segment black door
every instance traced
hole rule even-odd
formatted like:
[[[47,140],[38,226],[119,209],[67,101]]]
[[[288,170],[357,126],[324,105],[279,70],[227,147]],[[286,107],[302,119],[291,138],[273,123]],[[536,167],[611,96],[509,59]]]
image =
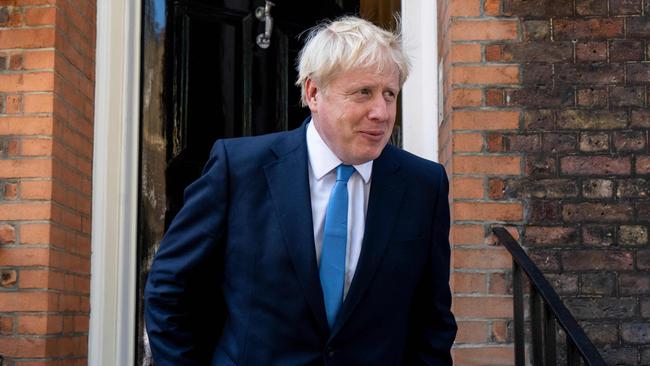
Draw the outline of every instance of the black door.
[[[183,189],[199,176],[214,141],[220,138],[260,134],[296,128],[309,113],[299,106],[299,89],[294,86],[296,78],[295,59],[302,45],[301,33],[324,19],[331,19],[343,14],[356,14],[359,10],[359,0],[274,0],[269,13],[263,10],[268,7],[264,0],[144,0],[140,179],[142,189],[139,203],[138,278],[137,365],[150,365],[142,316],[142,292],[151,261],[164,232],[182,205]],[[265,32],[267,15],[274,19],[268,48],[258,46],[258,35]],[[205,284],[217,281],[207,281],[200,285],[208,293],[218,293]],[[214,332],[206,337],[206,342],[214,342],[220,335]],[[219,307],[206,303],[206,311],[219,311]],[[214,329],[220,329],[220,324],[213,324]]]

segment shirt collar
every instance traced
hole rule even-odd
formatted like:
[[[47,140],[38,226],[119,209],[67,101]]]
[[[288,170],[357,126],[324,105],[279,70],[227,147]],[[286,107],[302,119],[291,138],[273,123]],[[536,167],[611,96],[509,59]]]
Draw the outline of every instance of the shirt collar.
[[[317,180],[321,179],[327,174],[343,162],[331,151],[331,150],[325,143],[314,126],[313,119],[308,123],[306,137],[310,165],[313,173]],[[371,177],[373,161],[372,160],[365,163],[357,165],[354,165],[355,169],[360,175],[366,184],[368,183]]]

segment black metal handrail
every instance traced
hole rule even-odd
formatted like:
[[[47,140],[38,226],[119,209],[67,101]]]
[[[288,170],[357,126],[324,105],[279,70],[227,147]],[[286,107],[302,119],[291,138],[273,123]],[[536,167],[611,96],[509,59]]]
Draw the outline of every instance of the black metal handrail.
[[[530,284],[530,309],[532,344],[532,366],[552,366],[557,365],[555,320],[560,325],[566,334],[567,362],[569,366],[580,365],[580,358],[589,366],[606,365],[600,354],[539,269],[516,241],[504,227],[497,227],[492,230],[498,240],[511,254],[513,261],[513,290],[515,366],[525,366],[524,304],[523,273],[527,274]]]

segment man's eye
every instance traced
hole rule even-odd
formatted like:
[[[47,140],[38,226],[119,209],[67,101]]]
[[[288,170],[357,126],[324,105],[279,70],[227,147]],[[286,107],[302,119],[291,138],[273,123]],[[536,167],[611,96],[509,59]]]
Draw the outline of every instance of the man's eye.
[[[359,92],[360,94],[365,95],[370,95],[371,93],[370,89],[367,89],[363,88],[365,89],[360,89]]]
[[[396,98],[396,94],[394,92],[390,91],[386,91],[385,93],[384,91],[384,95],[386,99],[393,100]]]

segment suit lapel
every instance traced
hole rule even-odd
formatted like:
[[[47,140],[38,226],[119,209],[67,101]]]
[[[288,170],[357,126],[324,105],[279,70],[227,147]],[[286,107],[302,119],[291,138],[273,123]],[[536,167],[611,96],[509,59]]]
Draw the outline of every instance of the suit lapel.
[[[313,226],[308,171],[308,156],[306,144],[306,129],[304,123],[302,127],[290,132],[281,139],[272,148],[278,159],[264,167],[265,172],[274,205],[278,213],[278,217],[287,248],[297,276],[306,298],[316,318],[317,322],[325,333],[328,329],[317,265],[313,232]]]
[[[405,185],[398,173],[399,165],[392,157],[391,151],[394,147],[387,146],[381,156],[373,162],[372,180],[361,252],[356,271],[349,290],[339,313],[330,337],[334,337],[342,327],[363,295],[379,265],[389,242],[403,197]]]

